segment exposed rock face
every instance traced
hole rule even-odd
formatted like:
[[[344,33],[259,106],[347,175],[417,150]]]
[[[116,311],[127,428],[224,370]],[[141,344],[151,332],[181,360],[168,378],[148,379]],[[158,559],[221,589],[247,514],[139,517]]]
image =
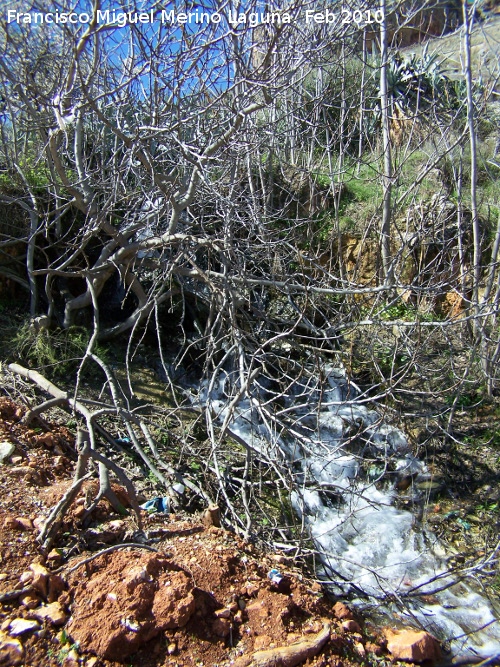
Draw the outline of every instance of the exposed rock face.
[[[74,580],[74,613],[67,630],[73,640],[79,641],[81,646],[103,658],[121,661],[163,630],[185,626],[195,609],[195,600],[190,577],[160,554],[131,553],[122,551],[102,556],[89,565],[90,576],[85,576],[85,569]]]
[[[425,631],[403,630],[398,632],[388,629],[385,632],[388,642],[387,647],[393,658],[397,660],[401,660],[419,663],[426,661],[436,662],[442,658],[439,642],[431,635]]]

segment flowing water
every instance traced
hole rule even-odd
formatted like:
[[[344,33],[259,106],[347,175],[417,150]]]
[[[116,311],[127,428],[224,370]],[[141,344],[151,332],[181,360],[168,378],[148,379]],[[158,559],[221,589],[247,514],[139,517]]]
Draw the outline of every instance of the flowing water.
[[[416,493],[412,512],[398,508],[394,481],[408,479],[416,483],[431,480],[426,464],[413,456],[404,432],[384,422],[378,412],[367,408],[341,370],[325,365],[318,376],[317,369],[310,369],[281,393],[277,404],[270,379],[262,378],[238,402],[230,398],[230,376],[223,373],[217,382],[202,386],[199,400],[253,450],[271,459],[284,461],[294,472],[293,506],[310,535],[321,558],[318,576],[335,592],[353,595],[358,605],[378,608],[389,614],[396,612],[403,623],[423,627],[449,644],[454,655],[491,657],[500,653],[500,627],[487,600],[464,582],[452,584],[457,578],[447,568],[445,546],[421,522],[426,495]]]

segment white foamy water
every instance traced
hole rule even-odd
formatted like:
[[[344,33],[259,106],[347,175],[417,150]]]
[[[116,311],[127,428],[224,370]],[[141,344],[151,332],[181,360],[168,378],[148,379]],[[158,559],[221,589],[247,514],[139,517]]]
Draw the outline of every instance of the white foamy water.
[[[418,625],[449,643],[455,656],[479,656],[490,658],[500,653],[500,627],[486,598],[473,590],[467,581],[442,589],[455,581],[447,568],[445,547],[432,533],[422,528],[418,519],[413,513],[397,507],[394,483],[398,476],[411,475],[421,480],[430,479],[425,464],[413,456],[403,431],[384,422],[376,411],[370,410],[355,397],[341,370],[325,366],[322,370],[322,384],[312,372],[290,387],[278,410],[271,411],[272,400],[265,390],[245,396],[229,411],[230,399],[225,397],[227,377],[208,393],[205,387],[200,393],[201,401],[213,410],[221,423],[228,419],[230,430],[256,451],[272,459],[287,460],[294,473],[295,487],[292,493],[292,504],[312,538],[322,560],[317,574],[334,592],[351,593],[359,605],[378,605],[388,613],[396,611],[405,624]],[[426,597],[413,596],[411,592],[418,592]],[[266,387],[265,379],[258,383]]]

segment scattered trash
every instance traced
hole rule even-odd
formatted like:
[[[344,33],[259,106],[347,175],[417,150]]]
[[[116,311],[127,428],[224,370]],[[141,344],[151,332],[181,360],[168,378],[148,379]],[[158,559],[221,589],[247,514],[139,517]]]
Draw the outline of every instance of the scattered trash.
[[[171,486],[172,490],[176,492],[177,494],[182,495],[183,495],[185,490],[185,486],[184,485],[180,483],[177,483]]]
[[[290,581],[287,576],[282,575],[277,569],[273,569],[268,573],[268,577],[271,581],[271,585],[281,593],[288,594],[290,593]]]
[[[458,512],[456,511],[449,511],[451,512],[447,512],[443,517],[444,519],[448,519],[457,517],[458,516]]]
[[[459,517],[456,520],[459,525],[465,530],[470,530],[471,526],[469,522]]]
[[[140,508],[152,513],[154,512],[163,513],[169,513],[170,509],[170,505],[168,497],[156,497],[141,505]]]
[[[279,586],[283,579],[283,577],[277,569],[273,569],[268,573],[268,577],[271,581],[273,583]]]
[[[116,439],[115,438],[114,442],[119,445],[130,445],[131,441],[130,438],[126,437],[120,437]]]

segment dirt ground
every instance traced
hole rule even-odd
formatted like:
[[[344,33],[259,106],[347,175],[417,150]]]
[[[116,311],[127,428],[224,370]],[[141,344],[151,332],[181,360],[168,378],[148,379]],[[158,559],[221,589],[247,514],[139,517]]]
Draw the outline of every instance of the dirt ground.
[[[262,553],[252,544],[202,518],[168,514],[144,514],[144,535],[139,536],[133,518],[118,516],[103,500],[88,522],[82,525],[86,491],[85,487],[67,515],[51,553],[44,555],[35,537],[56,502],[70,486],[75,463],[74,436],[64,425],[30,428],[21,422],[25,411],[7,399],[0,398],[0,441],[15,444],[15,451],[0,467],[1,494],[0,499],[0,666],[52,667],[57,666],[110,667],[121,664],[140,667],[172,667],[265,664],[256,662],[256,652],[298,646],[307,649],[329,628],[329,637],[320,652],[300,664],[337,667],[386,663],[386,643],[381,632],[363,622],[344,603],[327,598],[318,583],[306,579],[292,561],[279,553]],[[284,578],[273,583],[268,574],[274,567]]]

